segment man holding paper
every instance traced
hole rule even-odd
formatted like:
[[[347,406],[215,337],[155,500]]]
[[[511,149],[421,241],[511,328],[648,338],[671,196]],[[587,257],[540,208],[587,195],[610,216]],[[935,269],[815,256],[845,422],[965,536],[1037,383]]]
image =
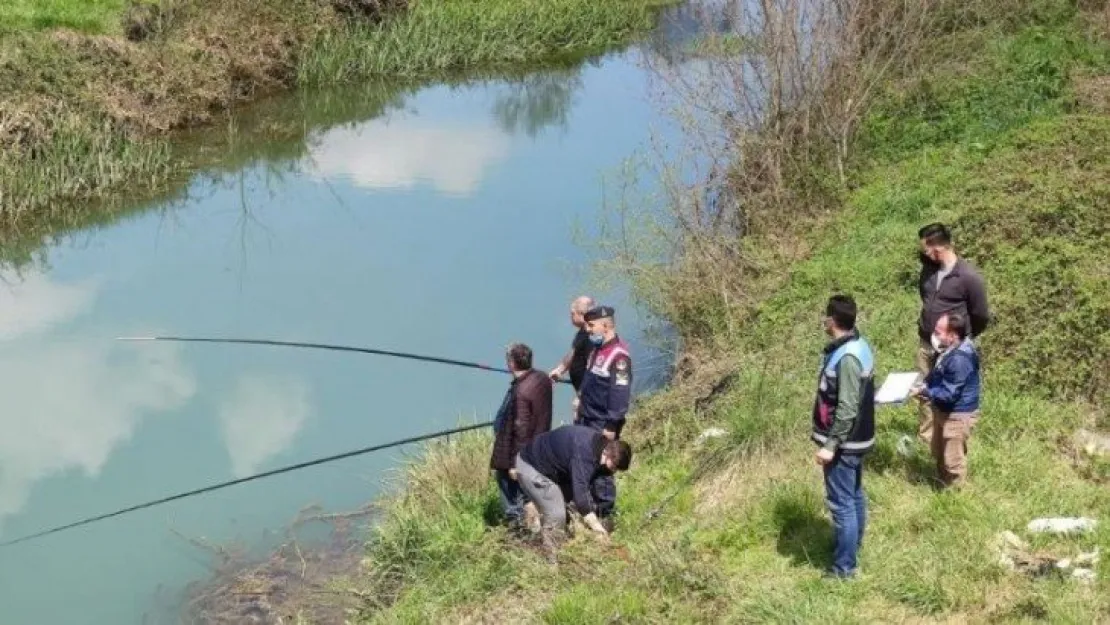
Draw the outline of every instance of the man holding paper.
[[[970,338],[971,321],[960,313],[945,314],[937,321],[932,338],[941,351],[936,364],[923,383],[911,392],[931,405],[933,416],[933,428],[931,447],[941,481],[947,486],[960,486],[965,482],[967,471],[967,442],[980,414],[980,367],[979,356]]]
[[[829,299],[824,320],[825,331],[832,339],[824,349],[813,413],[813,430],[811,438],[819,447],[816,453],[816,461],[823,469],[827,503],[835,529],[834,561],[829,576],[837,578],[852,578],[857,573],[857,555],[866,525],[867,505],[862,483],[863,458],[873,448],[875,437],[874,412],[874,358],[870,347],[855,327],[857,311],[855,301],[849,296],[837,295]]]

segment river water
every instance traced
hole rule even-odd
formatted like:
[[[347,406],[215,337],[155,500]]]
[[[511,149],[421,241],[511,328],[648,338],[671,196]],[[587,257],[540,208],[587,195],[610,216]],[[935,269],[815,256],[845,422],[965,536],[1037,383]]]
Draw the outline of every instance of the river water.
[[[571,339],[566,307],[573,296],[592,289],[586,280],[591,244],[574,233],[596,231],[608,183],[617,183],[624,160],[677,132],[652,95],[638,46],[580,65],[521,76],[413,88],[373,85],[348,90],[284,96],[247,109],[229,127],[196,136],[191,149],[213,165],[174,196],[116,222],[50,242],[33,265],[6,269],[0,291],[0,541],[196,487],[355,448],[490,418],[509,380],[502,374],[382,357],[307,350],[213,345],[116,342],[113,336],[165,334],[250,337],[340,343],[501,364],[504,345],[518,339],[532,345],[540,368],[552,367]],[[183,538],[262,545],[266,530],[280,530],[310,503],[332,510],[355,509],[379,494],[384,478],[413,448],[400,448],[245,484],[0,549],[0,620],[11,625],[129,624],[164,620],[164,601],[209,572],[207,556]],[[632,342],[641,385],[667,362],[643,340],[640,320],[617,283],[597,294],[617,308],[620,333]],[[559,422],[568,419],[569,389],[561,384],[555,399]]]

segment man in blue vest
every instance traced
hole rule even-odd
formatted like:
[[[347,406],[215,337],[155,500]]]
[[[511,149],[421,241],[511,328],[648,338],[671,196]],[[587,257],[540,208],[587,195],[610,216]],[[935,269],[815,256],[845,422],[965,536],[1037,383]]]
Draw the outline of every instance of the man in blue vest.
[[[867,515],[867,503],[862,481],[863,459],[874,445],[874,358],[869,345],[860,335],[855,326],[857,310],[854,300],[850,296],[836,295],[828,301],[824,323],[825,331],[832,339],[824,349],[812,419],[813,425],[812,439],[819,447],[816,453],[816,461],[823,469],[827,503],[835,529],[835,543],[832,568],[828,575],[837,578],[852,578],[858,570],[857,555],[865,530]]]
[[[607,440],[619,440],[631,402],[632,364],[628,345],[617,335],[614,318],[615,310],[608,306],[598,306],[586,312],[584,318],[591,343],[596,347],[589,358],[579,394],[580,400],[575,423],[599,430]],[[598,516],[611,524],[611,515],[615,512],[616,486],[612,475],[606,475],[595,484],[595,495],[598,501]]]

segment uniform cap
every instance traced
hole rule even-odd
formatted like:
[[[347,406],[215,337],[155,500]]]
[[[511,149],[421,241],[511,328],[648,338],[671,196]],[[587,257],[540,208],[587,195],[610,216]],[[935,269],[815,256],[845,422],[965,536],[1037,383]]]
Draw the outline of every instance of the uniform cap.
[[[612,307],[603,305],[592,308],[585,313],[584,318],[586,322],[595,320],[614,316],[615,311]]]

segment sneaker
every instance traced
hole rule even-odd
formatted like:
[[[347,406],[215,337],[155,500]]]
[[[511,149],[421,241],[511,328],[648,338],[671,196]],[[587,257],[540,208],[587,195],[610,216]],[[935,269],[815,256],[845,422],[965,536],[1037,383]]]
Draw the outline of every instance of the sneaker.
[[[541,532],[541,519],[537,508],[533,502],[527,502],[524,507],[524,514],[523,523],[527,530],[534,534]]]

